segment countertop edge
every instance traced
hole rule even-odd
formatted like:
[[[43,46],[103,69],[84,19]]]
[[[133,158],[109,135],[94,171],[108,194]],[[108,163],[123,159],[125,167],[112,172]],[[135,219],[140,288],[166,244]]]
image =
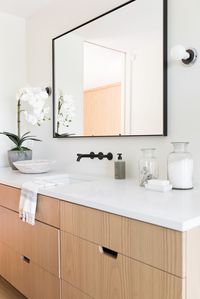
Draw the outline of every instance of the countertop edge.
[[[62,192],[56,192],[49,188],[47,189],[40,189],[39,194],[60,200],[72,203],[102,211],[106,212],[131,219],[140,221],[159,226],[167,229],[171,229],[183,233],[191,230],[199,226],[200,226],[200,213],[182,220],[180,217],[177,221],[175,217],[168,217],[167,215],[164,217],[158,213],[151,214],[151,208],[149,213],[142,212],[142,210],[138,210],[134,208],[131,210],[125,208],[121,205],[115,204],[109,204],[108,202],[92,201],[91,197],[86,200],[79,194],[75,195],[71,194],[65,194]],[[22,185],[21,180],[13,180],[12,182],[10,177],[7,178],[2,176],[0,179],[0,184],[15,188],[20,189]]]
[[[120,210],[115,207],[98,203],[80,199],[77,197],[70,196],[66,195],[64,196],[56,194],[56,196],[51,193],[51,189],[40,189],[39,194],[60,200],[68,202],[95,209],[113,214],[120,216],[130,218],[128,219],[136,220],[150,224],[159,226],[163,227],[167,229],[170,229],[184,233],[197,227],[200,226],[200,216],[194,219],[195,220],[190,220],[183,222],[173,221],[170,219],[168,220],[160,218],[155,218],[154,216],[150,216],[132,211],[133,212],[129,212],[126,210]],[[21,185],[14,182],[12,183],[7,182],[9,181],[4,180],[0,180],[0,184],[19,189],[21,189]]]

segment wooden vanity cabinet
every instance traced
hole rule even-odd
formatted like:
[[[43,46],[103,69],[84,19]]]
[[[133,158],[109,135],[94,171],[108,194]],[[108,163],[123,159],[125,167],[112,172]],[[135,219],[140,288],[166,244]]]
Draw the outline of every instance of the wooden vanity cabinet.
[[[31,226],[22,222],[18,217],[18,210],[20,191],[16,188],[0,185],[0,275],[9,282],[28,298],[33,299],[167,299],[200,299],[200,260],[199,256],[200,248],[200,226],[184,233],[120,216],[52,198],[39,195],[36,216],[36,226]]]
[[[60,206],[61,210],[61,275],[62,279],[91,297],[99,299],[101,298],[110,299],[114,298],[127,299],[195,299],[200,298],[200,259],[199,255],[200,249],[200,227],[185,232],[181,232],[150,224],[105,212],[77,205],[67,202],[61,202]],[[63,296],[62,299],[68,298]]]
[[[33,226],[23,222],[19,218],[18,213],[15,212],[3,207],[0,207],[0,241],[12,248],[16,252],[20,253],[35,263],[54,275],[59,276],[59,231],[58,229],[40,222],[36,221],[35,225]]]
[[[114,298],[125,299],[173,299],[182,298],[182,279],[160,270],[120,254],[101,247],[94,243],[79,238],[68,233],[62,232],[61,237],[61,278],[95,299],[110,299]]]
[[[0,275],[10,283],[18,290],[28,298],[33,299],[55,299],[59,298],[60,294],[59,283],[59,279],[57,276],[53,275],[35,263],[28,259],[23,256],[5,244],[0,241]]]
[[[4,185],[0,185],[0,275],[13,285],[17,289],[28,298],[33,299],[60,299],[60,232],[59,227],[60,219],[59,200],[43,196],[39,196],[38,201],[36,217],[36,222],[34,226],[28,224],[23,222],[19,219],[18,210],[20,194],[20,189],[9,187]]]
[[[74,287],[65,281],[63,280],[61,280],[61,298],[70,299],[90,299],[91,297],[87,295],[75,287]]]
[[[61,278],[92,298],[99,299],[103,298],[108,299],[116,298],[123,299],[183,299],[185,288],[185,272],[183,260],[185,238],[184,234],[168,229],[134,220],[93,209],[61,201]],[[62,299],[66,299],[63,295]]]
[[[61,230],[72,234],[88,241],[104,246],[124,255],[180,277],[184,276],[185,268],[184,270],[183,256],[184,252],[183,248],[185,243],[185,235],[177,231],[131,219],[89,208],[65,202],[61,202]]]
[[[38,196],[37,209],[36,218],[37,220],[58,228],[60,227],[60,201],[54,198],[49,197],[41,195]],[[14,211],[18,212],[19,208],[20,189],[1,184],[0,185],[0,206],[2,206]]]

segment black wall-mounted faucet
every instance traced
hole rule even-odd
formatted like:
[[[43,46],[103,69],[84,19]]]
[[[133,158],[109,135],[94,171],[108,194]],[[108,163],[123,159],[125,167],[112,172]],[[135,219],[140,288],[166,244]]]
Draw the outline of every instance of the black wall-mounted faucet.
[[[112,160],[113,158],[113,154],[109,152],[107,155],[105,155],[101,152],[100,152],[97,154],[93,153],[95,152],[91,152],[88,154],[82,154],[78,153],[77,155],[77,159],[78,163],[82,158],[88,158],[92,159],[97,158],[100,160],[103,160],[105,158],[109,160]]]

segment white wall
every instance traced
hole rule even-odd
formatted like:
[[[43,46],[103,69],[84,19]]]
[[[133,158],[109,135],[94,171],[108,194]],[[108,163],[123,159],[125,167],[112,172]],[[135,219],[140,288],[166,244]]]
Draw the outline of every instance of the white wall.
[[[26,57],[25,51],[26,45],[25,39],[26,37],[25,24],[25,20],[21,18],[15,17],[4,13],[0,13],[0,38],[1,42],[0,51],[0,131],[8,131],[15,132],[16,128],[16,102],[15,95],[18,89],[25,84],[25,77],[26,61],[25,57]],[[10,146],[10,143],[5,136],[0,136],[0,166],[3,166],[7,164],[7,151]]]
[[[170,141],[190,141],[190,150],[193,154],[195,162],[195,181],[200,182],[200,83],[200,57],[198,61],[194,66],[190,68],[183,67],[177,63],[169,61],[169,81],[168,85],[169,101],[169,137],[146,137],[102,138],[55,140],[52,139],[52,127],[47,124],[35,132],[45,141],[41,144],[37,144],[34,148],[35,156],[42,157],[55,158],[58,162],[58,166],[63,167],[68,171],[88,172],[92,173],[113,175],[113,166],[111,162],[105,161],[95,161],[87,160],[79,162],[75,162],[77,152],[102,151],[106,152],[110,151],[114,153],[122,152],[127,162],[128,177],[137,177],[138,171],[138,159],[140,155],[140,148],[145,147],[156,147],[160,166],[160,172],[161,176],[166,176],[166,162],[167,156],[171,149]],[[27,43],[28,51],[28,76],[30,84],[43,85],[47,85],[51,84],[51,38],[123,2],[118,0],[108,0],[96,1],[92,0],[78,1],[71,1],[59,0],[56,7],[51,7],[43,11],[31,18],[28,22],[27,27],[28,39]],[[199,0],[169,0],[169,47],[180,43],[189,46],[196,47],[200,54],[200,21],[199,17],[200,5]]]
[[[136,59],[130,62],[131,65],[130,76],[129,78],[131,82],[131,105],[132,110],[131,119],[131,133],[135,135],[153,135],[151,134],[159,135],[163,135],[163,89],[163,67],[162,62],[163,58],[162,53],[162,46],[154,41],[151,45],[147,44],[145,48],[144,47],[138,50],[136,55]]]

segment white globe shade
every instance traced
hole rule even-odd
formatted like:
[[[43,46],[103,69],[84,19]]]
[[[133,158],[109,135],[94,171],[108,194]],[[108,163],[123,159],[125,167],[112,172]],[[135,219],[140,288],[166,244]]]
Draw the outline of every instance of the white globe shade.
[[[187,59],[190,57],[190,54],[187,52],[185,47],[181,45],[178,45],[174,47],[171,50],[171,56],[174,60],[178,60]]]

